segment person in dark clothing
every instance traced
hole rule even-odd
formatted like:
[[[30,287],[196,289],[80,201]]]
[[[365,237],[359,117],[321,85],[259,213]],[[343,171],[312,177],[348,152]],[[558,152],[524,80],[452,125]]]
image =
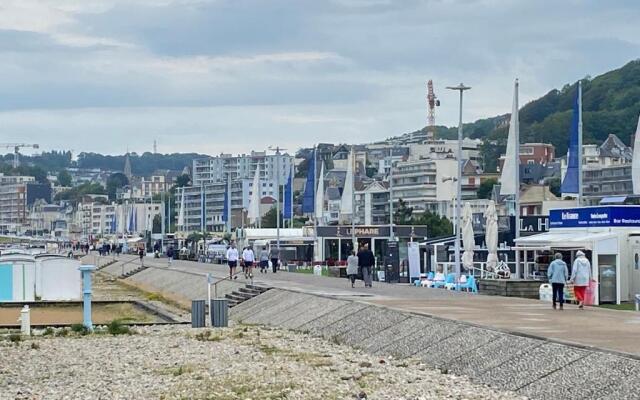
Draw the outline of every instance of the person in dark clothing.
[[[144,257],[145,251],[143,247],[140,247],[138,251],[139,258],[142,266],[143,264],[144,266]]]
[[[175,251],[173,245],[170,245],[167,251],[168,265],[171,266],[175,253]]]
[[[375,263],[375,258],[373,254],[369,248],[367,243],[362,248],[357,254],[358,260],[358,264],[362,272],[363,279],[366,287],[372,287],[372,280],[371,276],[372,268]]]

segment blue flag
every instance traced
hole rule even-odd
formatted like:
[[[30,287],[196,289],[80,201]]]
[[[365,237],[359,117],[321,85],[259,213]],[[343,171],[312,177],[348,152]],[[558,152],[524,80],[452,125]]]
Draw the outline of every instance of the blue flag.
[[[222,221],[227,222],[229,221],[229,188],[228,183],[225,187],[224,198]]]
[[[284,188],[284,202],[283,217],[286,219],[293,219],[292,195],[293,177],[292,171],[290,171],[287,181]]]
[[[206,229],[205,224],[206,220],[205,209],[206,206],[205,201],[204,186],[201,186],[201,229],[204,231]]]
[[[570,138],[567,161],[567,171],[561,185],[561,193],[579,193],[579,159],[580,155],[579,142],[579,99],[579,90],[576,90],[576,96],[575,98],[570,130]]]
[[[315,165],[316,151],[314,150],[311,160],[309,160],[308,165],[307,178],[304,191],[303,198],[302,213],[314,213],[315,207]]]

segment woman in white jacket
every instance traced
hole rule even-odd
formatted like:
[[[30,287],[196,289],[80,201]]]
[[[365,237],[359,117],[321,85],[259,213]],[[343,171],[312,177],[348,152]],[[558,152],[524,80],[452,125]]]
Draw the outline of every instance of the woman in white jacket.
[[[579,308],[582,309],[584,305],[586,288],[592,280],[592,270],[590,261],[587,259],[582,251],[578,251],[576,254],[577,257],[574,262],[573,265],[570,282],[574,283],[574,291],[576,299],[579,303]]]

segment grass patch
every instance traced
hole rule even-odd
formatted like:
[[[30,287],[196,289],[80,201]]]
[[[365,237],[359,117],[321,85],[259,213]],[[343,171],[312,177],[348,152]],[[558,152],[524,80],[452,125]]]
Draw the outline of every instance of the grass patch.
[[[162,375],[167,375],[180,376],[185,374],[189,374],[195,371],[195,367],[191,365],[187,364],[183,365],[181,365],[173,367],[171,367],[159,370],[157,371]]]
[[[300,267],[294,271],[295,273],[306,274],[313,274],[313,268],[300,268]],[[323,268],[321,272],[321,276],[328,277],[329,275],[329,273],[328,268]]]
[[[72,325],[71,326],[71,331],[77,334],[84,336],[90,333],[89,329],[85,326],[82,324],[74,324]]]
[[[51,327],[46,327],[46,328],[43,333],[43,336],[53,336],[54,334],[54,329]]]
[[[598,307],[615,310],[630,311],[635,311],[635,303],[631,302],[627,302],[629,303],[613,304],[602,304]]]
[[[126,335],[132,334],[132,332],[130,328],[126,325],[124,325],[123,320],[116,319],[116,320],[111,321],[107,326],[107,332],[112,335],[119,335],[128,334]]]
[[[222,336],[215,334],[210,330],[205,330],[201,332],[197,334],[196,333],[195,339],[199,341],[210,341],[214,342],[221,341],[224,339]]]

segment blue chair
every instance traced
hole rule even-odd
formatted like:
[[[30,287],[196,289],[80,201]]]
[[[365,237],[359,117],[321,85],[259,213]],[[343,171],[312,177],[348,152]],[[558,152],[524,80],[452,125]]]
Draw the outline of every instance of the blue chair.
[[[475,278],[473,275],[469,275],[465,284],[461,285],[460,286],[460,290],[465,290],[469,292],[476,293],[478,292],[477,285]]]
[[[443,288],[448,284],[455,284],[455,273],[448,273],[446,277],[445,281],[440,281],[434,282],[432,287],[437,288]]]
[[[435,274],[433,273],[435,272],[429,272],[427,275],[427,280],[433,280]]]

